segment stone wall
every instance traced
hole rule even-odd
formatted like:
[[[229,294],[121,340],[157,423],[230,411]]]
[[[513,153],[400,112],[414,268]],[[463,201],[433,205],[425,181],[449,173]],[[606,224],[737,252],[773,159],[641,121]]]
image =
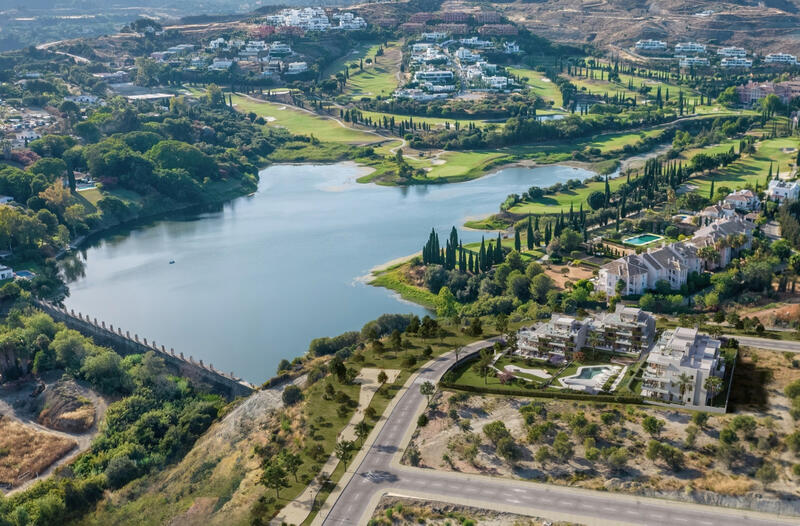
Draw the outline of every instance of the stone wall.
[[[123,356],[134,354],[142,354],[152,351],[165,360],[168,367],[178,375],[186,377],[203,386],[230,399],[251,394],[256,387],[231,373],[225,373],[214,368],[212,364],[204,364],[202,359],[195,361],[192,356],[185,356],[182,352],[176,353],[172,347],[168,349],[163,345],[157,345],[155,341],[146,339],[119,328],[73,310],[68,310],[43,301],[36,301],[37,306],[56,320],[81,333],[92,338],[99,345],[110,347]]]

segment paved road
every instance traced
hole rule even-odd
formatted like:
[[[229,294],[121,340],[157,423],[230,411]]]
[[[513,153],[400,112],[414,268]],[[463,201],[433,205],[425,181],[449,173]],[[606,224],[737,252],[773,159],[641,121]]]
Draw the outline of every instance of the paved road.
[[[455,359],[451,353],[436,359],[432,365],[423,369],[411,388],[407,390],[390,413],[384,426],[359,465],[354,467],[354,473],[322,523],[331,526],[365,524],[375,505],[373,497],[383,493],[424,495],[438,501],[468,502],[477,507],[502,507],[508,510],[527,510],[546,517],[547,513],[576,515],[585,524],[603,524],[735,526],[761,526],[790,523],[775,517],[738,510],[683,504],[678,502],[637,497],[528,482],[478,476],[393,465],[391,460],[398,453],[409,430],[415,423],[419,410],[425,401],[417,386],[426,381],[437,381]],[[466,349],[470,353],[491,345],[493,342],[477,342]]]
[[[725,337],[730,338],[734,338],[738,341],[740,345],[778,351],[797,353],[800,353],[800,341],[778,340],[737,335],[733,334],[727,335],[726,333]]]

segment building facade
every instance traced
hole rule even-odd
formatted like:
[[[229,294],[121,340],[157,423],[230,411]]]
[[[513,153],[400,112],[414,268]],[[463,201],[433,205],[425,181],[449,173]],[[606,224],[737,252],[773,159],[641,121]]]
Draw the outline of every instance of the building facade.
[[[680,328],[665,331],[648,355],[642,379],[642,396],[653,398],[666,402],[679,403],[690,406],[699,407],[710,405],[714,394],[706,388],[706,379],[712,376],[725,377],[725,363],[720,356],[720,341],[698,332],[696,328]]]

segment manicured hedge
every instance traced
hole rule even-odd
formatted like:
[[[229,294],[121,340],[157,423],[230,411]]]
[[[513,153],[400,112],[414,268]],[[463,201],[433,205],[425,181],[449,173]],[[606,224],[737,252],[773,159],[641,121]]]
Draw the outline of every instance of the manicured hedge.
[[[607,402],[633,404],[639,404],[643,403],[642,397],[638,396],[608,395],[581,393],[564,391],[560,392],[540,390],[506,389],[501,389],[490,387],[482,387],[449,383],[440,381],[440,387],[445,388],[478,393],[544,398],[549,398],[573,400],[579,400],[599,402]]]

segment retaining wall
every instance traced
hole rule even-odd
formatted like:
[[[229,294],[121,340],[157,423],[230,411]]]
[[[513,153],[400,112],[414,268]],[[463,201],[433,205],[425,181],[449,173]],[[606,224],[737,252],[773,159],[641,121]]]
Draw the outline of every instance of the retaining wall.
[[[138,334],[131,335],[130,332],[90,317],[74,310],[68,310],[43,301],[36,301],[37,306],[56,320],[81,333],[92,338],[99,345],[111,347],[121,355],[142,354],[152,351],[165,360],[168,367],[179,375],[186,377],[230,399],[251,394],[256,387],[231,373],[225,373],[214,368],[212,364],[206,364],[201,360],[196,360],[191,356],[185,356],[182,352],[176,353],[172,347],[168,349],[163,345],[159,345],[154,341],[140,338]]]

